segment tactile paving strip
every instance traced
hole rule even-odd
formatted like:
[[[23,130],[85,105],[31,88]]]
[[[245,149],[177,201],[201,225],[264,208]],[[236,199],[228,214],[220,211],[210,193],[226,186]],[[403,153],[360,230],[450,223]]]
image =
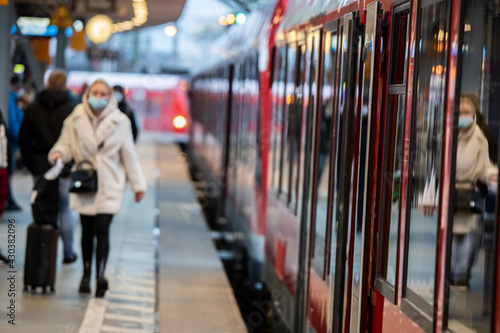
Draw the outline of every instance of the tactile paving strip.
[[[145,175],[148,181],[148,192],[140,204],[134,204],[131,190],[127,190],[121,212],[113,222],[111,236],[111,246],[108,277],[109,283],[109,289],[104,299],[91,299],[88,308],[79,333],[113,332],[118,333],[135,333],[156,332],[158,327],[156,311],[156,249],[154,231],[155,226],[156,186],[153,176],[156,166],[156,146],[149,146],[139,150]]]

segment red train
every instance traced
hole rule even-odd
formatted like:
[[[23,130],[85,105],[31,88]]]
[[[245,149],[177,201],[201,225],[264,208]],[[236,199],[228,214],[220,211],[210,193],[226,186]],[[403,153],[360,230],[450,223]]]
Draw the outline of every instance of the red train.
[[[189,109],[187,93],[188,85],[181,77],[172,75],[158,75],[130,73],[93,72],[71,71],[68,75],[68,88],[77,96],[81,93],[81,89],[84,83],[90,84],[97,79],[103,79],[112,86],[119,85],[124,87],[127,101],[133,110],[142,134],[147,133],[164,140],[186,143],[189,137]]]
[[[251,14],[246,24],[231,30],[219,49],[226,58],[193,78],[191,89],[191,112],[193,120],[189,151],[190,160],[213,186],[212,220],[227,230],[243,232],[251,279],[270,290],[276,309],[292,332],[500,332],[500,274],[498,236],[499,215],[497,190],[500,111],[500,45],[494,36],[500,32],[500,3],[496,0],[387,0],[377,1],[279,0],[276,4]],[[464,150],[464,142],[468,143],[474,132],[474,149]],[[484,173],[473,174],[482,160]],[[490,187],[471,184],[480,178]],[[464,178],[470,186],[463,190]]]

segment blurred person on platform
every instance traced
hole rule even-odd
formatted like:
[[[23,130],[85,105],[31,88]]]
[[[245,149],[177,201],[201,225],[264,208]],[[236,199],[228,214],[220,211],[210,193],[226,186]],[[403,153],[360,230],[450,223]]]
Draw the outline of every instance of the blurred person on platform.
[[[24,113],[22,109],[18,107],[18,93],[21,88],[21,82],[18,75],[15,74],[11,76],[10,85],[9,102],[8,119],[7,134],[10,152],[8,157],[9,161],[9,177],[7,203],[5,209],[9,211],[21,210],[21,206],[18,205],[13,196],[12,189],[12,176],[16,168],[16,156],[18,149],[18,136]]]
[[[135,201],[139,202],[143,197],[147,186],[133,140],[130,122],[126,116],[119,110],[111,88],[104,80],[98,80],[90,85],[83,97],[83,103],[77,105],[70,116],[65,120],[61,135],[48,156],[52,164],[59,158],[65,163],[74,159],[76,169],[84,163],[90,165],[97,175],[97,186],[84,192],[71,193],[70,198],[71,208],[80,213],[82,229],[82,236],[83,276],[80,283],[79,292],[84,293],[91,293],[91,269],[94,250],[94,238],[98,239],[95,253],[96,281],[95,297],[103,297],[108,288],[108,284],[104,274],[109,251],[109,235],[110,225],[114,215],[118,214],[121,207],[127,177],[131,187],[135,194]]]
[[[0,217],[4,214],[5,206],[7,197],[8,187],[8,144],[6,127],[6,123],[2,112],[0,109]],[[9,263],[9,259],[4,255],[0,252],[0,261],[5,263]]]
[[[130,120],[133,137],[134,142],[136,141],[138,134],[138,129],[134,113],[133,111],[127,102],[125,98],[125,89],[121,86],[116,84],[113,88],[113,93],[118,103],[118,107],[129,119]]]
[[[70,115],[75,106],[66,87],[66,73],[56,69],[49,75],[47,89],[42,90],[36,97],[34,102],[26,108],[19,135],[19,145],[23,162],[33,176],[35,182],[51,168],[47,155],[59,137],[62,129],[64,120]],[[77,257],[73,249],[73,237],[74,223],[72,214],[69,207],[69,191],[70,183],[69,172],[63,172],[59,178],[59,224],[61,237],[64,247],[64,256],[63,263],[68,264],[76,261]]]
[[[28,96],[21,95],[17,97],[17,104],[20,109],[24,112],[30,103],[31,103],[27,97]]]
[[[80,94],[78,96],[78,104],[82,103],[84,94],[85,94],[88,87],[88,83],[86,82],[84,83],[83,84],[81,88]]]

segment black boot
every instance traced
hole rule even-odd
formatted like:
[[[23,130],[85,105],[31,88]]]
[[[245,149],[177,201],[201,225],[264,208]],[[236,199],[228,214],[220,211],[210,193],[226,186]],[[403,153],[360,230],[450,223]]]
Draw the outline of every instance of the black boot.
[[[108,282],[105,277],[104,274],[106,262],[105,258],[98,261],[96,284],[96,291],[95,296],[99,298],[105,297],[104,296],[108,288]]]
[[[91,264],[89,261],[85,261],[84,264],[84,274],[81,280],[79,291],[81,293],[89,293],[91,292],[90,283],[91,275],[91,271],[90,266],[91,268]]]

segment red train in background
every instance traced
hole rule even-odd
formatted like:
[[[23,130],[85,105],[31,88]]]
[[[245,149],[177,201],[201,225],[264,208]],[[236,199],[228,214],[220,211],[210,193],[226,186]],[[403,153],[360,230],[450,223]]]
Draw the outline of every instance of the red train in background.
[[[104,79],[110,86],[119,85],[124,87],[127,101],[133,110],[138,124],[142,134],[147,133],[163,140],[183,143],[187,143],[189,136],[189,107],[187,94],[188,84],[185,80],[178,76],[170,75],[156,75],[132,73],[118,73],[71,71],[68,75],[67,85],[69,90],[76,96],[80,96],[82,87],[85,83],[90,84],[97,79]]]
[[[500,2],[496,0],[393,0],[372,1],[282,0],[251,14],[246,24],[230,30],[216,49],[226,57],[193,78],[190,91],[192,122],[189,152],[190,160],[212,186],[211,218],[221,229],[244,234],[241,246],[247,252],[249,273],[256,287],[269,289],[276,310],[293,332],[500,332],[499,209],[499,200],[494,179],[483,193],[480,213],[469,207],[468,216],[476,222],[464,231],[459,229],[460,178],[459,167],[468,156],[457,151],[465,132],[459,129],[463,103],[475,104],[475,120],[488,140],[488,158],[498,174],[498,151],[500,132],[500,44],[495,41],[500,29]],[[462,281],[454,277],[465,266],[466,280]]]

